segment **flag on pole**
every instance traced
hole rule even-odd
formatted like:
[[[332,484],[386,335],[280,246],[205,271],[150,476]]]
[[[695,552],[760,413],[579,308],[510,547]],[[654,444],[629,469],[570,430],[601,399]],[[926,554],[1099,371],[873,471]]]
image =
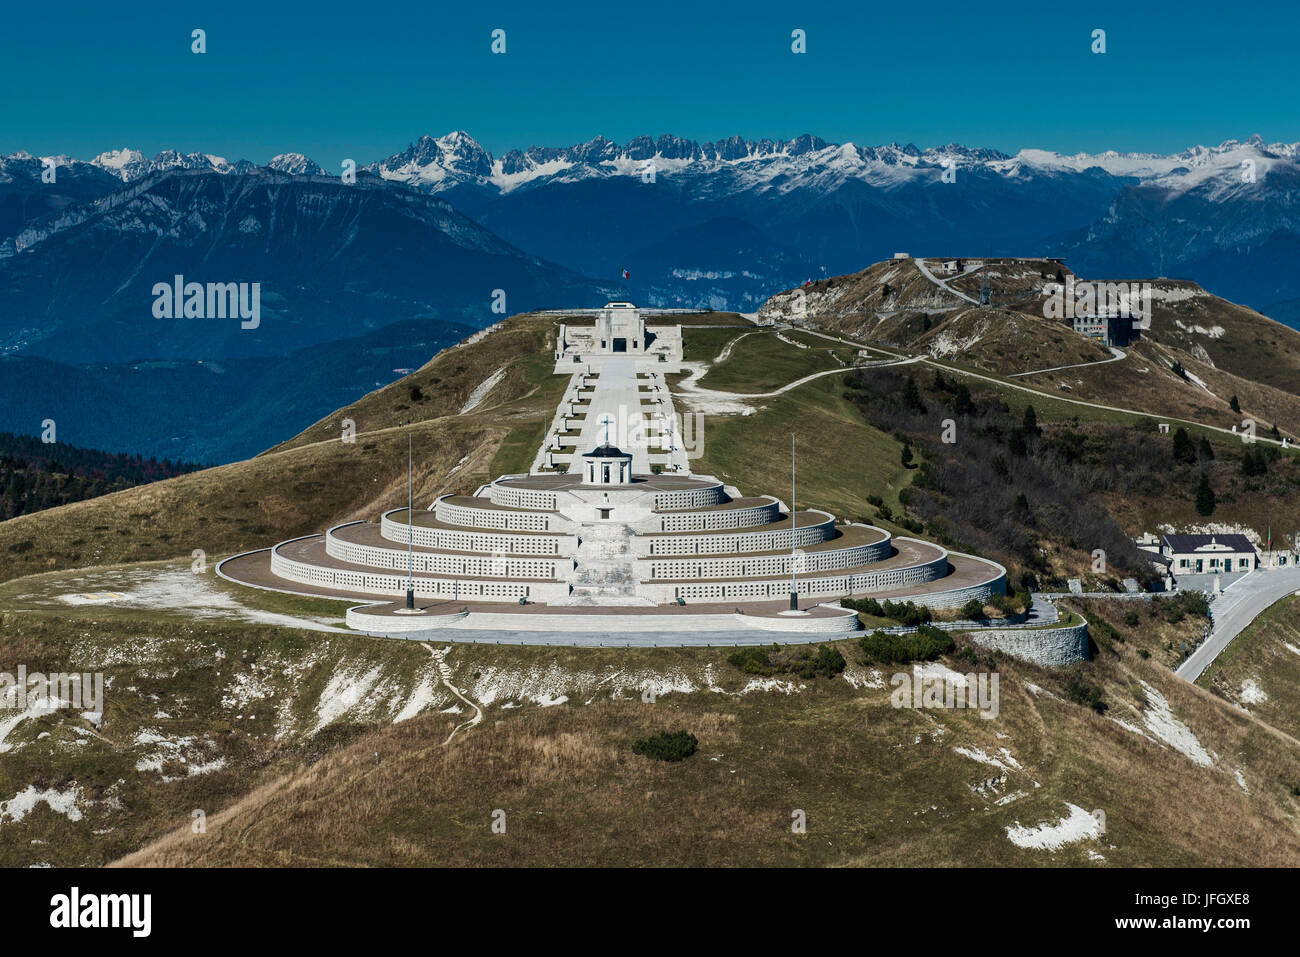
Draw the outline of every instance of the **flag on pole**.
[[[622,278],[626,280],[630,278],[630,271],[626,268],[622,268]]]

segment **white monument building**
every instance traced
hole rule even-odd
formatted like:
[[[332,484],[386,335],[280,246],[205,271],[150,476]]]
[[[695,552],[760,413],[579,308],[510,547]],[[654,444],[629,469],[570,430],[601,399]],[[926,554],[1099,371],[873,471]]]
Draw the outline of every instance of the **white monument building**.
[[[609,302],[597,312],[592,326],[561,324],[558,331],[555,356],[558,364],[584,363],[596,369],[606,357],[629,357],[665,363],[680,363],[682,356],[682,337],[680,324],[665,326],[648,326],[641,310],[629,302]],[[567,372],[571,369],[556,370]]]
[[[559,327],[556,372],[570,379],[529,473],[501,475],[470,494],[440,494],[428,508],[393,508],[375,521],[353,521],[225,560],[217,567],[221,577],[263,588],[367,602],[348,611],[347,622],[358,630],[386,634],[440,630],[464,631],[643,632],[708,633],[842,635],[858,629],[858,618],[835,599],[863,594],[945,608],[1005,594],[1005,570],[1000,564],[862,523],[838,521],[830,512],[739,488],[690,467],[703,435],[676,415],[665,374],[681,369],[681,326],[648,328],[635,306],[612,302],[599,311],[593,326]],[[411,593],[415,615],[391,599]],[[790,618],[791,593],[800,607]],[[620,614],[598,610],[630,605]]]

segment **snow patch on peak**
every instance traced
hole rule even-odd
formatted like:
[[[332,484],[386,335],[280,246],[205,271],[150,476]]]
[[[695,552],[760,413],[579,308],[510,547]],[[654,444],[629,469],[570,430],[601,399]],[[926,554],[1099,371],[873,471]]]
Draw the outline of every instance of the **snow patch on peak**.
[[[324,171],[319,165],[301,153],[292,152],[279,154],[273,157],[266,164],[268,168],[293,175],[319,175]]]

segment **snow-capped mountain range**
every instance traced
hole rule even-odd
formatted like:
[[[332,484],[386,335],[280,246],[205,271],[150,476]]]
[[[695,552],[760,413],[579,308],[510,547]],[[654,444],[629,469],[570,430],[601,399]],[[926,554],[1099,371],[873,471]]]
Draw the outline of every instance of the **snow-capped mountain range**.
[[[648,304],[756,308],[771,293],[817,275],[851,273],[900,249],[928,255],[1066,255],[1081,274],[1167,275],[1200,280],[1227,297],[1300,322],[1300,282],[1286,267],[1300,246],[1300,142],[1267,142],[1258,135],[1169,154],[1107,152],[1066,154],[1036,148],[1009,153],[954,144],[942,146],[832,144],[809,133],[789,140],[730,138],[703,143],[671,135],[639,136],[622,145],[601,136],[567,147],[531,147],[494,156],[465,131],[421,137],[396,154],[364,165],[358,173],[374,181],[438,195],[512,245],[602,281],[617,280],[629,268],[628,293]],[[151,158],[124,147],[86,160],[18,154],[0,159],[0,242],[88,198],[170,171],[246,175],[259,167],[246,160],[166,150]],[[342,157],[323,163],[293,152],[277,155],[262,167],[295,176],[339,178]],[[51,160],[64,187],[52,194],[33,185]]]
[[[1295,165],[1300,157],[1300,142],[1268,144],[1257,134],[1243,141],[1231,139],[1216,146],[1197,146],[1172,154],[1109,151],[1071,154],[1028,148],[1011,155],[995,150],[953,144],[925,149],[894,143],[877,146],[829,143],[809,133],[789,140],[731,138],[702,143],[671,135],[635,137],[623,146],[602,136],[569,147],[531,147],[495,157],[464,130],[437,137],[425,135],[400,152],[362,167],[384,178],[436,192],[468,183],[504,193],[540,184],[622,176],[708,175],[730,170],[748,185],[787,190],[815,181],[856,179],[883,188],[937,175],[946,167],[993,172],[1007,178],[1094,171],[1185,190],[1216,177],[1242,172],[1244,162],[1253,162],[1256,178],[1261,178],[1277,164]],[[231,161],[213,154],[165,150],[150,159],[137,149],[123,148],[103,152],[86,162],[126,182],[167,169],[210,170],[221,173],[243,173],[259,165],[246,160]],[[264,166],[297,175],[320,175],[327,169],[299,152],[275,155]],[[83,161],[63,155],[40,157],[22,151],[0,159],[0,180],[7,161],[38,159],[66,168]]]
[[[0,159],[0,404],[0,429],[26,429],[34,412],[22,402],[44,382],[78,382],[76,419],[89,407],[145,409],[174,403],[174,392],[140,385],[137,360],[260,362],[308,348],[347,367],[347,342],[358,335],[403,342],[411,325],[426,331],[488,325],[496,290],[507,293],[509,311],[629,298],[646,305],[756,310],[771,296],[814,277],[852,274],[901,250],[917,256],[1063,256],[1076,274],[1093,278],[1187,278],[1218,294],[1300,327],[1300,143],[1267,143],[1258,136],[1170,154],[1017,152],[950,146],[832,144],[809,134],[789,140],[727,139],[703,144],[673,136],[638,137],[622,145],[601,137],[568,148],[534,147],[493,156],[467,133],[418,138],[403,151],[360,168],[354,184],[341,180],[342,156],[319,163],[301,153],[283,152],[262,165],[200,152],[111,150],[87,160],[17,153]],[[234,322],[158,322],[152,314],[154,284],[180,275],[198,282],[260,283],[262,319],[251,332]],[[309,422],[339,403],[288,409],[301,395],[272,374],[240,390],[266,407],[269,419],[296,413]],[[93,382],[77,377],[90,368],[102,371]],[[145,416],[149,429],[172,429]]]
[[[884,188],[919,179],[933,179],[949,165],[961,170],[983,169],[1008,178],[1098,169],[1110,175],[1189,188],[1211,177],[1241,170],[1243,161],[1252,160],[1260,177],[1278,162],[1294,164],[1300,154],[1300,142],[1267,144],[1257,134],[1245,141],[1229,140],[1215,147],[1196,146],[1176,154],[1102,152],[1069,155],[1029,148],[1014,155],[956,144],[922,150],[912,144],[871,146],[830,143],[808,134],[786,141],[729,139],[701,144],[674,136],[638,136],[623,146],[602,137],[568,148],[532,147],[524,151],[514,150],[495,158],[467,133],[460,130],[438,138],[424,136],[402,152],[365,168],[384,177],[437,191],[468,182],[506,192],[547,182],[570,182],[599,177],[661,175],[708,175],[726,170],[737,174],[746,184],[788,191],[815,179],[825,185],[854,178]]]

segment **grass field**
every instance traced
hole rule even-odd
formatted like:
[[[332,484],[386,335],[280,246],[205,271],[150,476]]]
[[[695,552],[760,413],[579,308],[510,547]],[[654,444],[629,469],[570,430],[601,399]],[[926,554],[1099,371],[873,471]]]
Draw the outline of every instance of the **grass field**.
[[[771,391],[805,375],[841,367],[830,355],[830,343],[803,349],[796,348],[779,339],[771,332],[754,332],[737,341],[727,359],[711,368],[699,381],[701,388],[750,394]]]
[[[1300,737],[1300,709],[1295,705],[1300,698],[1300,598],[1292,596],[1272,606],[1234,639],[1197,681],[1198,685],[1211,691],[1292,736]]]
[[[874,494],[896,505],[898,492],[908,481],[911,473],[900,465],[901,443],[866,424],[857,409],[841,396],[842,384],[833,376],[817,380],[767,401],[763,409],[749,416],[707,416],[704,425],[704,454],[692,462],[692,468],[738,484],[745,494],[769,493],[788,498],[790,482],[790,439],[795,435],[799,469],[797,480],[798,508],[821,507],[843,517],[856,519],[875,513],[866,498]]]

